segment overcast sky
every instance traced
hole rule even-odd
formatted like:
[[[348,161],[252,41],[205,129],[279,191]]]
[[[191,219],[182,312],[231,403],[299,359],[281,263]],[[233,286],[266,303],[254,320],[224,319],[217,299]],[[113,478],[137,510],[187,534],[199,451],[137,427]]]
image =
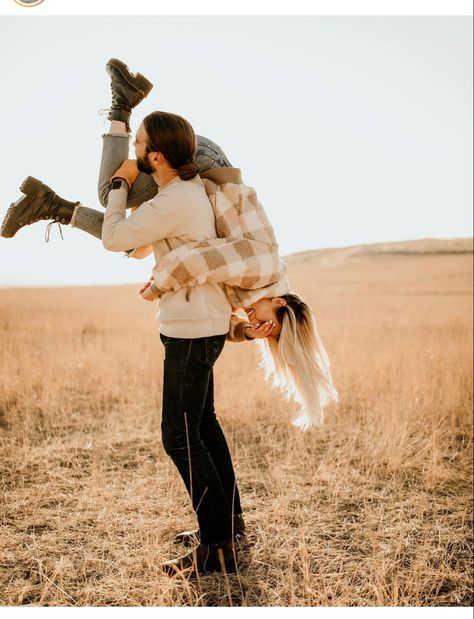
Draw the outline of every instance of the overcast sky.
[[[108,126],[97,111],[110,105],[110,88],[104,69],[109,57],[119,57],[155,82],[155,89],[137,110],[131,128],[135,132],[142,117],[156,108],[178,113],[190,120],[197,132],[219,142],[234,165],[240,167],[247,184],[254,186],[275,228],[282,254],[318,248],[431,237],[444,238],[472,236],[472,17],[150,17],[58,17],[30,18],[0,17],[0,53],[2,140],[1,159],[0,218],[20,195],[18,187],[28,174],[39,178],[64,197],[97,208],[96,185],[102,134]],[[153,260],[133,261],[104,250],[100,242],[75,229],[65,228],[63,242],[54,230],[49,244],[44,244],[44,222],[21,230],[13,239],[0,239],[0,285],[51,285],[140,282],[150,275]]]

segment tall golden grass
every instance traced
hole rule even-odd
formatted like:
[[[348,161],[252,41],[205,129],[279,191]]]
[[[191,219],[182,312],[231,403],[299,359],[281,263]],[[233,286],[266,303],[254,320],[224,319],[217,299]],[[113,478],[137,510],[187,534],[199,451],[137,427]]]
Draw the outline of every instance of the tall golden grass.
[[[216,367],[216,399],[220,418],[229,440],[240,487],[251,546],[241,557],[239,575],[209,575],[196,582],[168,578],[159,570],[159,563],[180,554],[171,541],[175,533],[196,524],[188,497],[175,468],[162,449],[159,432],[162,347],[158,337],[153,307],[139,299],[136,287],[45,289],[7,289],[0,291],[1,375],[0,400],[1,481],[0,522],[0,599],[2,605],[311,606],[472,605],[472,425],[472,255],[387,255],[356,256],[324,265],[297,262],[289,268],[293,287],[314,307],[320,332],[333,363],[333,377],[342,399],[329,410],[323,429],[303,433],[289,425],[295,409],[263,382],[255,343],[228,343]]]

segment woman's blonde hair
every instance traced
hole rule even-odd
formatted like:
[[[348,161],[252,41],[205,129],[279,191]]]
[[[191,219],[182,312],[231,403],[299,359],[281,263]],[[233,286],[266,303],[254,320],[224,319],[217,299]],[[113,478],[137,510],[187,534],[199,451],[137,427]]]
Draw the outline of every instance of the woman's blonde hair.
[[[314,316],[305,302],[297,294],[291,293],[281,296],[287,303],[277,309],[277,318],[281,325],[280,337],[271,337],[258,340],[262,355],[261,366],[265,371],[266,378],[283,391],[289,400],[294,400],[300,404],[300,410],[298,416],[292,424],[305,430],[314,425],[321,426],[324,419],[324,406],[331,400],[338,401],[338,394],[332,383],[329,358],[317,332]]]

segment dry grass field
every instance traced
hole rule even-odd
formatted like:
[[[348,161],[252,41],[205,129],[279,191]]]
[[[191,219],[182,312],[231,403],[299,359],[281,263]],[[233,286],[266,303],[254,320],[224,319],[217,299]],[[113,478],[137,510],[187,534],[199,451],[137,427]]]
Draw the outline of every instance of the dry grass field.
[[[175,532],[194,525],[194,516],[181,480],[161,446],[159,429],[162,349],[152,307],[138,298],[137,287],[0,290],[1,381],[0,386],[0,600],[2,605],[77,606],[468,606],[472,604],[472,242],[460,241],[448,246],[442,243],[391,248],[302,254],[289,258],[291,284],[315,309],[319,330],[333,363],[333,377],[342,399],[329,410],[323,429],[303,433],[290,425],[294,410],[263,382],[256,343],[228,343],[216,367],[217,407],[233,453],[251,544],[238,575],[209,575],[195,582],[163,576],[158,564],[181,552],[171,541]]]

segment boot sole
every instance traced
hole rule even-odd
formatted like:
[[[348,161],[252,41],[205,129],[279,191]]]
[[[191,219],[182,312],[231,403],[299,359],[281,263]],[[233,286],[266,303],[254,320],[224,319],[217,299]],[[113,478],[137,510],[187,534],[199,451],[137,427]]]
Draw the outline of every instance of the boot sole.
[[[112,66],[118,70],[125,81],[132,87],[136,89],[145,97],[149,94],[153,87],[152,83],[140,73],[137,73],[133,76],[125,63],[117,59],[113,58],[107,62],[107,71],[109,74],[108,67]]]
[[[20,187],[20,191],[25,195],[15,202],[11,204],[4,218],[0,232],[0,235],[5,238],[12,238],[18,230],[14,230],[13,219],[14,221],[14,214],[18,207],[24,208],[32,202],[43,185],[41,181],[33,177],[29,176],[23,182]]]

